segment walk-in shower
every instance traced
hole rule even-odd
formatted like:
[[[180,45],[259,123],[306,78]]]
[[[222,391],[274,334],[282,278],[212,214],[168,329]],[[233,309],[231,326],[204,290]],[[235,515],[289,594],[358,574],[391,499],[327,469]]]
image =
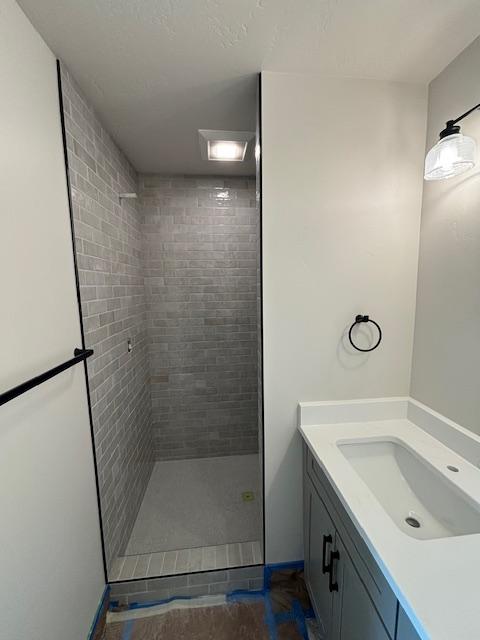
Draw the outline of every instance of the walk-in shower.
[[[260,183],[254,156],[255,136],[249,141],[244,162],[209,162],[198,149],[198,171],[188,174],[138,173],[114,143],[68,73],[62,69],[62,88],[75,240],[86,345],[95,351],[88,366],[95,451],[106,563],[109,581],[125,580],[263,564],[263,514],[261,372]],[[239,131],[256,129],[256,79],[248,87],[250,110],[237,125]],[[138,197],[120,198],[120,194],[134,194]],[[235,121],[224,129],[235,130]]]

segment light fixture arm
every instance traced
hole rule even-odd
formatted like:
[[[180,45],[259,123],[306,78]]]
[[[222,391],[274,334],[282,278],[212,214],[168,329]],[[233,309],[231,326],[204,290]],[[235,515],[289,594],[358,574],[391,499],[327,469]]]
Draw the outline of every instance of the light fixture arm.
[[[455,119],[450,120],[446,122],[446,126],[444,130],[441,131],[439,135],[440,139],[442,139],[446,137],[454,134],[458,134],[460,132],[460,128],[457,123],[461,121],[469,115],[474,111],[480,108],[480,104],[478,104],[473,107]]]

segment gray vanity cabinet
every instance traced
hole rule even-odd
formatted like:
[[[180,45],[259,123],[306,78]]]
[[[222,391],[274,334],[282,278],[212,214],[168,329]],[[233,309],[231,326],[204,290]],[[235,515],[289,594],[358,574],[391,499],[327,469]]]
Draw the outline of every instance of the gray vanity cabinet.
[[[420,640],[419,636],[402,608],[400,608],[399,613],[398,620],[397,633],[396,640]]]
[[[307,479],[305,494],[306,517],[305,572],[307,584],[321,632],[321,637],[327,640],[390,640],[388,635],[354,566],[326,508],[314,486]]]
[[[304,528],[305,574],[306,582],[322,635],[323,640],[419,640],[419,637],[401,608],[391,588],[339,500],[325,475],[305,445],[304,450]]]
[[[333,629],[332,640],[390,640],[383,624],[375,609],[366,589],[357,572],[340,537],[337,535],[335,547],[338,556],[334,563],[334,579],[338,585],[338,594],[334,598]]]

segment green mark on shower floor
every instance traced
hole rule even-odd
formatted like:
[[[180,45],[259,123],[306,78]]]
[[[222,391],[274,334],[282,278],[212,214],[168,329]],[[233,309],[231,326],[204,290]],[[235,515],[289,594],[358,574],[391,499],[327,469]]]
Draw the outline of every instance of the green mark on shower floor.
[[[242,501],[245,502],[249,502],[254,501],[255,498],[254,493],[253,491],[247,491],[242,493]]]

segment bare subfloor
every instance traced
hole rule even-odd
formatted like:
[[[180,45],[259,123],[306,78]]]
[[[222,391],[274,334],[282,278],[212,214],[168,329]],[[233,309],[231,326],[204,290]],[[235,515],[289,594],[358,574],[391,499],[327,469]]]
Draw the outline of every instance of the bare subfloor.
[[[239,602],[218,606],[197,608],[171,611],[161,615],[137,620],[133,623],[129,640],[251,640],[271,640],[265,620],[263,602]],[[122,640],[124,636],[124,625],[129,623],[115,623],[107,625],[107,634],[105,640]],[[301,637],[292,635],[292,640]]]

